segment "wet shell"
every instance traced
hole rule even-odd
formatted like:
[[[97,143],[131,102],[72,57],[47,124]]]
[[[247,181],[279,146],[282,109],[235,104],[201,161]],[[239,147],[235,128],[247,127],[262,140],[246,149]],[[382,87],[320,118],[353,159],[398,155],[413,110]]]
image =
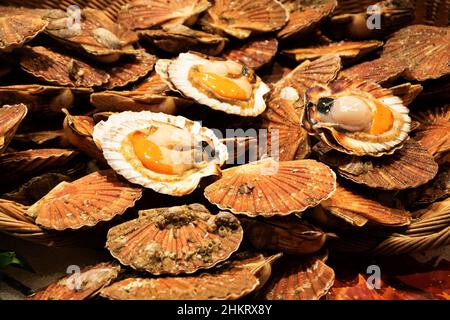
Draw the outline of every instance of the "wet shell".
[[[283,41],[300,36],[309,32],[316,28],[318,26],[333,12],[337,5],[337,0],[325,0],[313,1],[301,0],[298,9],[290,13],[289,21],[286,26],[277,33],[277,37]]]
[[[347,61],[360,58],[379,48],[383,45],[383,42],[374,40],[372,41],[360,41],[362,42],[345,41],[323,45],[304,48],[292,49],[283,50],[283,53],[293,57],[297,61],[302,61],[310,59],[316,59],[328,54],[336,54]]]
[[[261,220],[245,218],[240,219],[244,226],[244,232],[245,236],[256,249],[265,250],[274,250],[283,252],[289,254],[301,255],[313,253],[319,251],[325,243],[326,238],[326,234],[317,228],[303,221],[297,217],[281,218],[273,218]]]
[[[109,76],[106,72],[92,67],[78,59],[53,51],[44,47],[39,46],[37,47],[29,47],[23,48],[20,64],[23,70],[37,78],[53,84],[75,87],[93,87],[100,86],[108,82]]]
[[[366,185],[372,188],[388,190],[400,190],[412,188],[422,185],[434,178],[438,170],[438,166],[434,160],[421,145],[410,138],[402,148],[396,151],[393,155],[389,155],[378,158],[374,158],[366,159],[342,154],[336,151],[332,151],[320,156],[320,160],[338,169],[339,174],[343,177],[357,183]]]
[[[325,165],[313,160],[305,160],[277,162],[270,158],[260,161],[223,170],[222,178],[207,187],[204,193],[206,198],[212,203],[225,210],[230,210],[234,213],[247,215],[253,217],[258,216],[269,217],[277,215],[286,215],[296,212],[301,212],[318,204],[325,199],[329,198],[334,191],[336,180],[334,172]]]
[[[292,256],[286,256],[277,261],[273,267],[273,275],[266,286],[260,294],[258,294],[258,299],[275,300],[317,300],[326,295],[334,284],[335,274],[333,270],[324,263],[321,259],[313,258],[306,260]]]
[[[269,37],[267,38],[259,38],[253,39],[242,45],[237,46],[230,49],[225,52],[222,56],[226,59],[235,61],[247,66],[255,70],[260,68],[271,62],[275,56],[277,52],[278,48],[278,42],[275,38]]]
[[[307,131],[319,137],[322,141],[338,151],[359,156],[373,156],[377,157],[387,154],[391,154],[397,149],[401,147],[408,137],[411,120],[409,116],[409,109],[404,106],[401,99],[392,95],[392,91],[383,88],[375,83],[346,80],[338,80],[327,86],[319,86],[309,89],[306,95],[307,108],[302,121]],[[355,99],[360,104],[354,109],[359,111],[362,104],[370,113],[360,114],[362,120],[364,116],[370,117],[370,123],[364,124],[370,128],[348,130],[338,121],[334,123],[321,120],[320,117],[333,115],[335,100],[340,99]],[[333,102],[327,109],[321,111],[320,104],[323,99]],[[354,125],[355,117],[352,121],[348,120],[348,125]],[[390,119],[390,123],[385,123],[386,119]],[[388,113],[385,117],[379,115]]]
[[[403,76],[409,80],[424,81],[430,79],[436,79],[445,75],[450,74],[450,66],[448,62],[450,59],[450,29],[421,25],[414,25],[405,28],[397,32],[389,39],[384,47],[382,57],[390,57],[399,61],[404,64],[407,68]]]
[[[5,105],[0,108],[0,155],[5,151],[16,132],[20,124],[25,117],[27,113],[27,107],[23,104],[17,104],[15,105]]]
[[[205,30],[227,34],[240,39],[244,39],[250,36],[251,32],[268,32],[278,30],[284,26],[289,19],[289,13],[282,4],[275,0],[264,0],[255,2],[251,0],[236,1],[230,0],[220,0],[215,2],[200,21]]]
[[[134,0],[127,4],[126,4],[118,14],[118,21],[119,23],[132,29],[146,29],[157,26],[166,25],[184,24],[185,23],[190,24],[195,22],[197,16],[212,5],[206,0],[169,0]]]
[[[139,37],[149,43],[154,45],[163,50],[170,53],[176,53],[189,51],[191,50],[214,56],[220,54],[228,41],[228,39],[220,36],[192,29],[189,28],[183,25],[175,25],[173,26],[164,27],[163,30],[142,30],[138,32]]]
[[[262,82],[262,80],[246,67],[242,65],[242,73],[241,78],[248,82],[252,90],[250,98],[246,100],[239,100],[231,98],[226,99],[214,93],[210,92],[211,90],[201,88],[197,88],[191,81],[189,76],[192,68],[199,66],[209,66],[214,60],[191,53],[181,53],[179,57],[171,62],[167,68],[167,73],[170,81],[174,87],[185,95],[193,99],[199,103],[210,107],[215,110],[223,111],[227,113],[245,116],[256,116],[260,114],[265,110],[266,106],[263,96],[269,92],[268,86]]]
[[[179,277],[151,278],[130,278],[117,282],[101,291],[101,296],[112,300],[236,300],[254,291],[259,284],[258,280],[249,270],[241,268],[235,268],[227,270],[221,271],[210,274],[205,273],[197,276]]]
[[[101,221],[108,221],[119,215],[123,214],[127,208],[132,207],[142,194],[142,190],[123,182],[115,175],[112,170],[96,172],[70,183],[62,182],[36,203],[27,210],[27,214],[36,219],[35,222],[39,225],[47,229],[56,230],[77,229],[88,226],[90,227],[95,225]]]
[[[48,23],[48,22],[39,18],[22,15],[15,15],[11,16],[0,16],[0,52],[9,52],[16,48],[21,46],[35,37],[45,29]]]
[[[124,112],[110,116],[107,121],[98,123],[94,129],[94,140],[102,149],[107,162],[113,169],[131,182],[150,188],[160,193],[181,196],[193,192],[203,177],[220,174],[220,166],[228,159],[227,147],[220,143],[212,130],[203,127],[197,122],[192,121],[180,116],[176,117],[160,113],[144,112]],[[128,136],[135,132],[157,128],[162,126],[167,126],[174,129],[178,128],[184,130],[193,143],[207,140],[209,145],[214,151],[213,159],[196,163],[196,167],[185,171],[181,174],[167,174],[154,171],[146,168],[135,154],[132,144]]]
[[[101,289],[110,284],[110,282],[118,277],[120,270],[120,266],[110,263],[101,263],[94,266],[90,266],[83,269],[80,273],[76,273],[62,278],[55,283],[51,284],[46,288],[34,294],[27,299],[31,300],[82,300],[89,299],[97,295]]]
[[[387,207],[344,186],[338,185],[335,192],[331,197],[320,204],[325,210],[343,219],[353,225],[360,227],[364,225],[369,221],[373,223],[385,226],[395,227],[409,225],[412,216],[406,211]]]
[[[123,264],[128,265],[135,269],[148,272],[155,275],[164,274],[176,275],[182,273],[193,273],[198,270],[210,268],[229,258],[231,254],[237,250],[242,240],[243,231],[238,219],[226,211],[213,216],[203,205],[195,204],[182,206],[146,210],[140,212],[139,218],[124,223],[110,229],[108,233],[106,246],[113,256]]]

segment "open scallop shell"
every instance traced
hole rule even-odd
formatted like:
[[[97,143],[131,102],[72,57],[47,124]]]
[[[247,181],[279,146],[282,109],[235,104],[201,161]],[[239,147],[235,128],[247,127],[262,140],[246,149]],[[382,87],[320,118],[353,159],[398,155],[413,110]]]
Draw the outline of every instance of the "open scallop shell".
[[[212,5],[206,0],[180,0],[176,1],[158,0],[134,0],[126,4],[118,14],[118,21],[119,23],[132,29],[147,29],[153,27],[164,25],[187,24],[193,24],[199,14],[207,9]]]
[[[408,106],[413,102],[422,91],[423,90],[423,86],[419,84],[404,83],[393,87],[388,88],[392,91],[393,95],[398,97],[402,99],[403,103],[403,105]]]
[[[46,20],[41,19],[37,17],[23,15],[1,16],[0,14],[0,52],[9,52],[16,48],[21,46],[35,37],[45,29],[48,24]]]
[[[79,273],[75,273],[62,278],[56,282],[51,284],[46,288],[27,298],[30,300],[83,300],[95,297],[101,289],[107,286],[115,279],[119,276],[120,266],[110,263],[102,263],[92,266],[86,267]]]
[[[119,215],[123,214],[127,208],[132,207],[142,194],[142,189],[130,186],[129,184],[120,180],[111,169],[107,171],[99,171],[86,176],[70,183],[62,182],[27,210],[27,214],[35,219],[37,224],[47,229],[57,230],[76,229],[88,226],[91,227],[102,221],[108,221]]]
[[[328,212],[341,218],[351,224],[360,227],[369,222],[386,226],[395,227],[408,225],[411,220],[411,216],[407,211],[387,207],[365,196],[355,192],[347,187],[340,185],[338,185],[334,194],[328,199],[323,202],[319,205]]]
[[[250,36],[252,32],[269,32],[278,30],[284,26],[289,19],[289,13],[282,4],[275,0],[264,0],[256,2],[251,0],[234,1],[232,0],[217,0],[207,11],[200,21],[205,30],[227,34],[240,39],[244,39]]]
[[[5,151],[16,132],[20,124],[25,117],[27,113],[27,107],[23,104],[17,104],[15,105],[5,105],[0,108],[0,155]]]
[[[409,116],[409,109],[404,106],[401,99],[392,95],[392,91],[383,88],[375,83],[346,80],[339,80],[332,83],[328,86],[319,86],[309,89],[306,95],[307,107],[302,122],[307,131],[314,134],[331,147],[345,153],[361,156],[365,155],[378,157],[387,154],[391,154],[397,149],[401,147],[408,137],[411,120]],[[373,121],[369,124],[371,129],[374,125],[374,116],[378,111],[379,105],[388,109],[391,115],[391,123],[380,133],[374,133],[358,130],[352,131],[344,130],[339,123],[331,123],[325,122],[319,119],[319,115],[324,114],[319,109],[317,104],[323,99],[331,99],[333,102],[340,97],[347,97],[359,99],[367,106],[369,106],[372,113],[370,116]],[[378,119],[385,122],[385,117]],[[328,112],[333,112],[330,108]]]
[[[276,38],[270,37],[263,38],[256,38],[249,41],[243,44],[229,49],[221,55],[226,59],[235,61],[247,66],[255,70],[260,68],[271,62],[274,58],[277,52],[278,48],[278,42]]]
[[[198,270],[210,268],[227,259],[238,249],[243,237],[243,231],[238,219],[226,211],[213,216],[203,205],[195,204],[182,206],[146,210],[140,212],[139,218],[124,223],[110,229],[108,233],[106,246],[113,256],[123,264],[128,265],[137,270],[146,271],[155,275],[168,274],[193,273]]]
[[[443,28],[421,25],[414,25],[405,28],[394,34],[387,42],[384,47],[382,57],[388,57],[398,60],[406,66],[406,70],[403,76],[409,80],[424,81],[430,79],[435,79],[450,74],[450,66],[448,62],[450,59],[450,32],[449,28]]]
[[[220,174],[220,167],[228,158],[227,147],[222,144],[211,130],[201,126],[198,122],[192,121],[180,116],[176,117],[160,113],[144,112],[125,112],[113,115],[105,122],[101,122],[96,125],[94,131],[94,140],[102,149],[106,160],[113,169],[130,181],[161,193],[179,196],[193,192],[203,177]],[[209,141],[215,153],[213,159],[199,163],[196,167],[181,174],[169,174],[159,173],[146,168],[134,153],[133,148],[128,136],[137,131],[154,129],[166,125],[175,129],[178,128],[186,131],[186,135],[190,135],[192,142]]]
[[[373,188],[388,190],[400,190],[412,188],[422,185],[434,178],[438,170],[438,166],[431,155],[418,143],[411,139],[409,139],[402,148],[398,150],[392,155],[387,155],[382,157],[367,159],[343,154],[336,151],[323,152],[319,159],[333,167],[337,168],[339,174],[343,177],[357,183],[366,185]]]
[[[227,169],[223,171],[222,178],[207,187],[204,193],[206,198],[212,203],[225,210],[230,210],[234,213],[247,215],[253,217],[258,216],[269,217],[277,215],[286,215],[296,212],[301,212],[318,204],[325,199],[329,198],[334,191],[336,182],[334,172],[325,165],[313,160],[304,160],[280,162],[268,158],[256,162]]]
[[[100,86],[108,82],[109,76],[105,71],[93,67],[80,60],[61,53],[56,52],[41,46],[36,47],[27,47],[23,48],[20,64],[22,69],[26,72],[37,78],[53,84],[74,87],[93,87]]]
[[[264,99],[264,95],[268,93],[269,89],[267,85],[263,83],[261,79],[243,66],[241,70],[247,72],[240,77],[247,80],[251,73],[255,80],[248,80],[252,90],[250,99],[242,101],[241,100],[220,98],[206,89],[202,91],[191,83],[189,75],[192,68],[199,66],[206,66],[215,61],[212,58],[204,57],[191,53],[182,53],[174,60],[167,65],[167,73],[169,80],[176,89],[201,104],[209,106],[213,109],[223,111],[227,113],[245,116],[256,116],[260,114],[265,110],[266,106]]]

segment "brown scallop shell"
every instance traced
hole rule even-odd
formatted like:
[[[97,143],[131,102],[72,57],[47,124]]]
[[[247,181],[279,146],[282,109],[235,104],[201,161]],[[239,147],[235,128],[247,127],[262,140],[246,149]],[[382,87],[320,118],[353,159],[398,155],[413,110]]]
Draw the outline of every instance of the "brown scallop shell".
[[[51,146],[61,148],[65,148],[70,145],[64,140],[64,134],[63,130],[45,130],[43,131],[36,131],[16,134],[14,137],[14,140],[25,146],[29,146],[32,148],[38,146],[43,147],[47,146]]]
[[[168,84],[163,80],[159,74],[154,71],[149,76],[142,80],[133,87],[134,92],[135,91],[140,91],[145,92],[149,94],[153,93],[154,94],[166,94],[170,92],[171,90]]]
[[[88,226],[91,227],[102,221],[108,221],[119,215],[123,214],[128,208],[134,206],[135,202],[142,196],[142,189],[134,187],[118,178],[112,170],[98,171],[70,183],[62,182],[53,189],[45,196],[27,210],[27,214],[36,219],[35,222],[39,225],[45,228],[59,231],[69,229],[77,229]]]
[[[109,76],[105,71],[95,68],[76,58],[71,57],[67,55],[53,51],[44,47],[39,46],[37,47],[24,47],[23,50],[20,63],[21,67],[24,71],[41,80],[58,85],[77,87],[93,87],[100,86],[108,82]]]
[[[45,20],[35,17],[23,15],[14,15],[12,16],[0,16],[0,52],[9,52],[18,47],[31,40],[44,30],[49,23]]]
[[[321,203],[321,207],[332,214],[339,217],[352,225],[360,227],[369,222],[386,226],[393,227],[404,226],[410,224],[411,216],[407,211],[387,207],[342,185],[338,185],[334,194],[328,199]]]
[[[411,104],[423,90],[423,86],[419,84],[404,83],[390,88],[388,88],[392,91],[393,95],[398,97],[402,99],[403,103],[403,105],[407,106]]]
[[[450,24],[450,18],[448,14],[450,11],[450,2],[446,1],[436,0],[412,0],[415,8],[415,20],[412,22],[415,24],[423,23],[424,24],[445,27]]]
[[[191,29],[183,25],[173,25],[175,26],[164,27],[163,30],[140,30],[138,33],[139,37],[145,41],[156,46],[164,51],[177,54],[181,52],[192,51],[200,52],[209,55],[215,56],[221,53],[229,39],[216,35],[207,33],[202,31]]]
[[[293,256],[285,256],[278,260],[273,267],[273,274],[267,285],[263,288],[262,292],[258,294],[257,299],[274,300],[317,300],[326,295],[333,285],[335,277],[334,271],[319,258],[311,258],[307,260]]]
[[[303,35],[311,31],[317,27],[333,12],[337,5],[337,0],[321,0],[315,1],[301,0],[297,10],[291,12],[288,23],[277,33],[277,37],[283,41]]]
[[[150,29],[148,28],[164,25],[185,24],[193,24],[199,14],[207,9],[212,5],[206,0],[180,0],[176,1],[158,0],[133,0],[124,6],[118,13],[118,22],[123,25],[133,30],[140,29]]]
[[[230,210],[235,213],[247,215],[251,217],[259,216],[268,217],[279,215],[283,216],[296,212],[301,212],[318,204],[325,199],[329,198],[334,191],[336,182],[334,172],[325,165],[313,160],[304,160],[280,162],[269,158],[255,162],[227,169],[222,171],[222,178],[207,187],[204,193],[208,200],[222,209]]]
[[[278,30],[284,26],[289,19],[289,13],[282,4],[275,0],[262,0],[257,2],[250,0],[235,1],[233,0],[221,0],[215,2],[207,11],[200,21],[204,29],[221,34],[224,33],[240,39],[248,38],[252,32],[269,32]]]
[[[256,249],[263,250],[274,250],[283,252],[289,254],[299,255],[310,254],[319,251],[325,243],[326,239],[326,234],[319,229],[301,220],[300,218],[293,216],[294,217],[273,218],[261,220],[246,218],[240,219],[243,224],[245,237]]]
[[[28,300],[83,300],[95,297],[101,289],[107,286],[115,279],[119,276],[120,266],[112,263],[101,263],[96,265],[86,267],[80,271],[82,273],[74,273],[62,278],[56,282],[51,284],[46,288],[28,297]]]
[[[279,81],[284,77],[288,75],[292,70],[286,66],[281,65],[277,62],[276,61],[268,71],[261,75],[261,77],[266,84],[273,84]]]
[[[140,217],[109,229],[106,246],[113,256],[123,264],[138,270],[143,270],[155,275],[168,274],[192,273],[198,270],[210,268],[229,258],[231,254],[237,250],[242,240],[243,234],[242,228],[237,218],[226,212],[222,212],[217,215],[212,215],[202,204],[193,204],[175,207],[162,208],[140,211]]]
[[[278,42],[276,38],[270,37],[264,38],[256,38],[236,47],[231,48],[222,54],[223,57],[228,60],[232,60],[249,67],[255,70],[260,68],[271,62],[274,58],[277,52],[278,48]]]
[[[403,75],[406,79],[411,80],[424,81],[430,79],[435,79],[450,74],[450,64],[447,62],[450,61],[450,29],[423,25],[414,25],[405,28],[394,34],[386,43],[381,57],[390,57],[399,61],[406,66],[406,70]]]
[[[2,107],[0,107],[0,155],[5,151],[16,132],[20,124],[25,117],[27,113],[27,107],[23,104],[18,104],[14,105],[5,105]]]
[[[343,177],[357,183],[366,185],[373,188],[388,190],[399,190],[413,188],[424,184],[434,178],[438,170],[438,165],[423,147],[415,141],[411,139],[406,142],[402,148],[398,150],[392,155],[388,155],[378,158],[364,158],[342,154],[336,151],[328,151],[320,156],[320,160],[332,166],[337,168],[338,173]]]

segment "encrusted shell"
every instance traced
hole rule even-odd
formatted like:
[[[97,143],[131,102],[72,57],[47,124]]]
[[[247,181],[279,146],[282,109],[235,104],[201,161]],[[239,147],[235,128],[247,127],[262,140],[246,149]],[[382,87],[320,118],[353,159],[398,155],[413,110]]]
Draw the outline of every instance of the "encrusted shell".
[[[274,58],[277,52],[278,48],[278,42],[276,38],[270,37],[263,38],[256,38],[249,41],[243,44],[244,45],[235,46],[227,50],[221,55],[226,59],[235,61],[247,66],[255,70],[260,68],[271,62]]]
[[[93,87],[100,86],[108,82],[109,76],[105,71],[91,66],[80,60],[61,53],[56,52],[41,46],[35,47],[27,47],[23,48],[20,64],[21,68],[26,72],[37,78],[53,84],[75,87]]]
[[[387,207],[365,196],[355,192],[347,187],[340,185],[338,185],[335,192],[331,197],[320,204],[325,210],[343,219],[353,225],[360,227],[364,225],[369,221],[376,224],[393,227],[404,226],[409,224],[411,220],[411,216],[407,211]]]
[[[278,30],[284,26],[289,19],[289,13],[282,4],[275,0],[262,0],[257,2],[250,0],[235,1],[233,0],[221,0],[215,2],[207,11],[200,21],[204,29],[215,32],[228,34],[239,39],[244,39],[250,36],[252,32],[268,32]]]
[[[102,147],[104,156],[108,163],[113,169],[131,182],[150,188],[160,193],[180,196],[193,192],[199,183],[201,178],[207,176],[220,174],[220,166],[227,160],[228,155],[226,146],[219,142],[212,130],[203,127],[197,122],[192,121],[180,116],[176,117],[160,113],[144,112],[124,112],[110,116],[106,122],[100,122],[95,126],[93,135],[95,143]],[[206,139],[210,141],[215,152],[214,159],[206,163],[202,163],[200,167],[190,170],[182,175],[169,175],[155,172],[145,167],[129,148],[128,135],[134,132],[152,127],[158,127],[158,125],[168,125],[177,128],[186,129],[191,135],[193,139]]]
[[[195,21],[197,16],[212,5],[206,0],[180,0],[176,1],[158,0],[134,0],[126,4],[118,14],[118,22],[122,25],[126,26],[132,29],[146,29],[157,26],[166,25],[185,24],[183,23],[191,24]]]
[[[222,172],[222,178],[207,187],[204,193],[206,198],[212,203],[225,210],[230,210],[234,213],[247,215],[253,217],[258,216],[269,217],[277,215],[286,215],[296,212],[300,212],[317,205],[322,201],[330,197],[334,191],[336,183],[334,172],[325,165],[313,160],[304,160],[280,162],[268,158],[256,162],[227,169]]]
[[[0,15],[0,52],[9,52],[16,48],[21,46],[35,37],[45,29],[48,23],[47,21],[36,17],[22,15],[2,16]]]
[[[243,231],[238,219],[226,211],[213,216],[203,205],[195,204],[175,207],[152,209],[140,211],[139,218],[124,223],[110,229],[108,233],[106,246],[113,256],[123,264],[128,265],[135,269],[148,272],[155,275],[164,274],[176,275],[182,273],[192,273],[198,270],[210,268],[229,258],[231,254],[237,250],[242,240]]]
[[[14,105],[5,105],[0,108],[0,155],[5,151],[16,132],[20,124],[25,117],[27,113],[27,107],[23,104],[18,104]]]
[[[95,297],[101,289],[107,286],[115,279],[119,276],[120,266],[112,263],[101,263],[96,265],[86,267],[79,273],[75,273],[62,278],[56,282],[51,284],[46,288],[27,298],[30,300],[83,300]]]

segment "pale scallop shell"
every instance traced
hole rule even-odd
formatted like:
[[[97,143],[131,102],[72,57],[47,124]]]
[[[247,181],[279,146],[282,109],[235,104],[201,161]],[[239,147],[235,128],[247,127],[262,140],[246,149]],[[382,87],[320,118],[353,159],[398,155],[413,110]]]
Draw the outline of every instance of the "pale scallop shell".
[[[20,124],[25,117],[27,113],[27,107],[23,104],[18,104],[14,105],[5,105],[0,108],[0,155],[5,151],[16,132]]]

